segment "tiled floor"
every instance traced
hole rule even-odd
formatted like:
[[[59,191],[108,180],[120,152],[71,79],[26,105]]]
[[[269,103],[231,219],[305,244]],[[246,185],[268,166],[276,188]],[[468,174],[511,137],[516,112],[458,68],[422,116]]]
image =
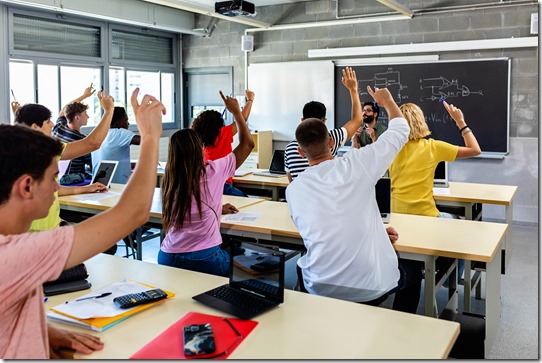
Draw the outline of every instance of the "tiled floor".
[[[506,274],[502,275],[501,298],[501,324],[489,358],[494,359],[539,359],[539,314],[538,310],[539,300],[539,258],[538,227],[518,226],[512,226],[514,246],[514,253]],[[143,255],[143,260],[147,262],[156,263],[160,246],[159,237],[148,241],[144,242]],[[286,272],[285,281],[287,289],[293,289],[297,279],[295,265],[297,257],[289,260],[286,265]],[[473,299],[473,313],[484,313],[484,300]],[[437,293],[437,303],[441,305],[447,294],[447,290],[443,288]],[[126,252],[123,242],[119,242],[116,255],[123,256]],[[462,312],[463,304],[463,287],[459,286],[459,308]],[[419,315],[423,313],[423,298],[421,298],[418,310]],[[389,307],[392,300],[384,302],[384,307]]]

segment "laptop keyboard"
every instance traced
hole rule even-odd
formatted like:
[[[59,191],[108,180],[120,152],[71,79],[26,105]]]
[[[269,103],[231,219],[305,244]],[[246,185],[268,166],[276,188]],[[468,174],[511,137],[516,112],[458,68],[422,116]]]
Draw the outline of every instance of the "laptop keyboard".
[[[263,291],[271,295],[278,295],[279,291],[279,289],[277,286],[273,286],[264,282],[253,279],[250,279],[238,282],[246,286],[251,289],[257,289],[261,291]]]
[[[207,294],[240,307],[244,309],[252,311],[257,312],[276,306],[276,304],[265,300],[257,296],[252,295],[249,293],[244,293],[240,291],[234,290],[230,288],[226,285],[224,285],[207,292]]]

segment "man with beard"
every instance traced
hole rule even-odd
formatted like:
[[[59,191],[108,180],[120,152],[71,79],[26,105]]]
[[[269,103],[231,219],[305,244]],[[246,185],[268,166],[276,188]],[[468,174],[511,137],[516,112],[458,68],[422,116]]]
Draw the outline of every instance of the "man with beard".
[[[379,117],[380,110],[378,106],[375,102],[369,101],[364,103],[362,111],[363,115],[363,123],[362,127],[358,128],[354,135],[352,139],[352,147],[357,148],[363,147],[376,141],[380,136],[387,128],[386,126],[380,123],[377,123],[378,115]]]

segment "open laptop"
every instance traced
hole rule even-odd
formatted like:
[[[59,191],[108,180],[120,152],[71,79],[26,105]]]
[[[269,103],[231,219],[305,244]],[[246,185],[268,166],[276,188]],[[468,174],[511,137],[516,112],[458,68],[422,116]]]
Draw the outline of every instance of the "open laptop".
[[[267,176],[272,177],[280,177],[286,175],[284,164],[284,150],[274,150],[269,170],[263,171],[258,171],[253,173],[253,175]]]
[[[375,186],[375,191],[377,203],[383,222],[384,223],[390,223],[391,205],[391,179],[383,177],[379,179]]]
[[[250,319],[281,304],[284,299],[284,285],[285,253],[278,250],[245,242],[238,242],[230,247],[230,264],[229,283],[193,297],[193,299],[214,308],[242,319]]]
[[[446,161],[442,161],[441,160],[435,169],[433,187],[442,188],[447,188],[449,187],[448,178],[448,164]]]
[[[98,182],[104,184],[108,188],[109,188],[114,175],[118,165],[118,161],[108,160],[102,160],[98,166],[96,170],[94,170],[94,174],[92,179],[91,184]]]

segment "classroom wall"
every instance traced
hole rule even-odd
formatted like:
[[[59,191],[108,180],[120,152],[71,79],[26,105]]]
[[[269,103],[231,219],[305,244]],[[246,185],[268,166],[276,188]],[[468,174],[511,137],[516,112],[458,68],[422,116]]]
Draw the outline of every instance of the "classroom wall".
[[[306,61],[308,49],[400,44],[532,36],[529,31],[531,13],[538,12],[538,4],[532,5],[464,11],[416,16],[410,20],[301,29],[254,32],[254,51],[248,54],[248,63]],[[497,184],[519,185],[514,204],[514,222],[522,224],[538,224],[538,130],[539,124],[538,95],[538,48],[519,49],[445,52],[440,53],[440,60],[473,59],[508,57],[512,59],[511,84],[510,153],[502,160],[477,159],[456,162],[450,166],[450,180]],[[241,50],[241,37],[247,27],[240,24],[219,20],[213,30],[210,38],[183,35],[183,67],[205,67],[232,66],[234,70],[234,92],[242,95],[244,88],[244,54]],[[314,1],[257,8],[258,19],[274,24],[297,23],[336,19],[335,1],[327,0]],[[341,0],[339,6],[339,16],[379,13],[387,9],[376,2],[347,0]],[[471,1],[418,0],[402,2],[413,10],[475,3]],[[484,219],[489,220],[504,220],[504,207],[484,206]],[[210,22],[209,17],[198,17],[196,27],[206,27]],[[284,148],[285,142],[274,142],[274,148]],[[298,118],[291,121],[297,123]]]

